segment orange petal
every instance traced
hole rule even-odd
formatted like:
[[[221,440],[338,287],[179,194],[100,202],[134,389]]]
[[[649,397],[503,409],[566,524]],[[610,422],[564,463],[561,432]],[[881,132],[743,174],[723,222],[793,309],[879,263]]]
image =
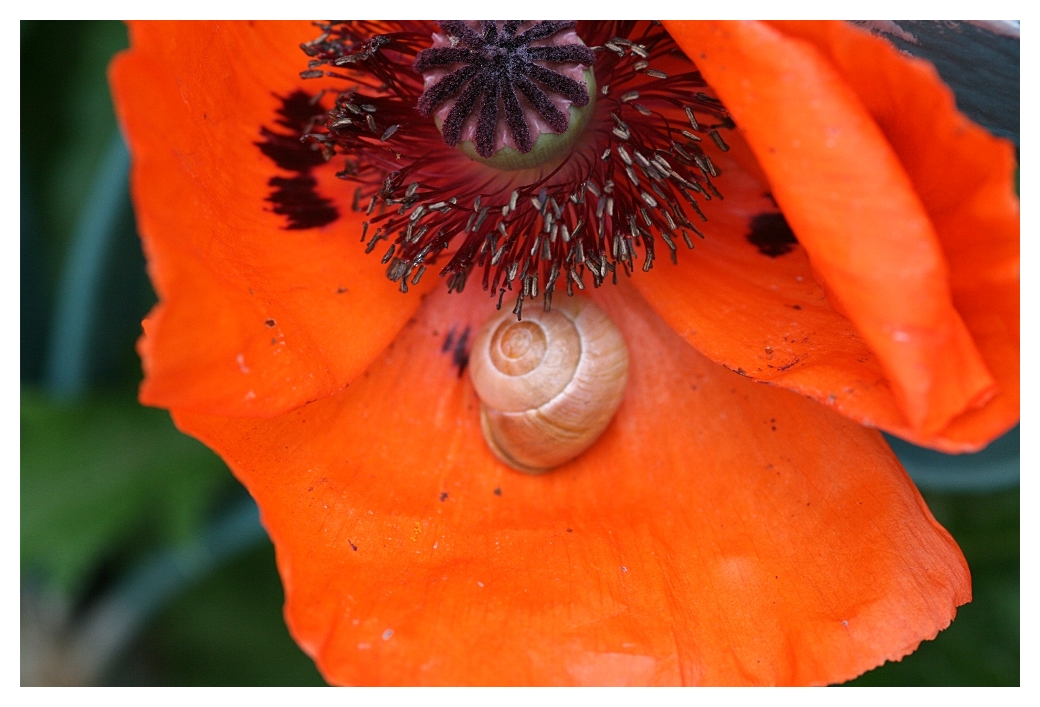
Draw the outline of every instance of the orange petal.
[[[420,298],[401,296],[385,277],[377,255],[364,255],[359,215],[350,211],[350,192],[330,169],[317,170],[318,193],[334,201],[341,217],[322,229],[286,230],[286,218],[271,211],[269,179],[290,176],[259,151],[261,125],[273,127],[280,99],[301,88],[317,93],[321,86],[297,78],[307,61],[298,44],[315,36],[317,29],[308,23],[144,23],[131,24],[131,49],[117,58],[110,69],[114,96],[133,159],[132,184],[139,225],[160,303],[147,319],[140,347],[147,374],[140,396],[146,404],[227,415],[270,416],[337,391],[358,375],[398,331],[417,306]]]
[[[982,285],[1008,309],[1008,263],[1008,227],[1017,235],[1017,218],[1014,214],[1006,147],[989,137],[982,160],[996,158],[997,165],[983,179],[935,180],[938,171],[919,168],[905,151],[917,143],[890,137],[886,131],[921,137],[937,123],[944,129],[928,136],[937,145],[919,154],[950,154],[946,171],[973,170],[970,161],[954,161],[972,146],[978,147],[980,131],[956,113],[948,93],[932,73],[903,58],[882,42],[837,23],[828,29],[835,52],[856,57],[858,42],[872,45],[877,60],[859,58],[854,71],[886,77],[889,86],[908,83],[898,94],[899,110],[888,114],[890,126],[870,112],[871,102],[855,92],[872,81],[848,79],[819,48],[760,23],[677,23],[669,30],[697,64],[732,113],[769,180],[772,191],[822,280],[879,358],[906,420],[902,426],[889,427],[913,440],[951,449],[978,448],[1015,422],[1008,409],[1017,406],[1017,381],[1013,406],[998,402],[996,414],[981,415],[991,424],[962,425],[961,433],[941,434],[954,418],[986,401],[996,390],[987,362],[996,370],[1010,366],[1006,356],[1011,346],[1004,315],[981,324],[969,311],[958,312],[963,297],[951,291],[950,276],[978,281],[965,260],[955,272],[947,234],[948,222],[932,211],[934,202],[962,204],[957,218],[969,218],[976,235],[1000,228],[989,261],[998,259],[999,286]],[[982,346],[989,352],[984,360],[972,335],[1002,339]],[[877,410],[865,408],[853,417],[873,423]],[[984,196],[1001,197],[984,209],[978,202]],[[1003,186],[994,187],[992,176],[1002,174]],[[867,88],[877,92],[880,78]],[[965,318],[979,329],[965,327]]]
[[[433,293],[396,341],[349,390],[270,420],[231,419],[175,412],[179,426],[219,451],[258,500],[276,549],[287,594],[286,618],[295,637],[333,683],[360,684],[820,684],[846,680],[888,659],[898,659],[944,627],[970,595],[968,569],[954,542],[934,520],[882,438],[800,395],[759,385],[712,364],[682,340],[625,284],[596,293],[630,342],[631,368],[626,400],[605,435],[580,459],[544,476],[519,475],[497,462],[481,439],[477,400],[467,376],[459,374],[460,336],[488,316],[489,301],[483,293]]]
[[[713,157],[724,175],[717,181],[726,199],[709,202],[701,207],[709,220],[702,227],[706,239],[696,241],[695,251],[679,253],[678,264],[658,263],[651,272],[631,277],[631,282],[669,324],[701,353],[752,379],[785,387],[828,405],[848,417],[890,430],[907,427],[881,364],[851,322],[834,309],[816,278],[804,248],[797,244],[787,244],[788,252],[781,253],[783,224],[776,205],[768,196],[769,184],[756,176],[757,166],[739,134],[726,136],[731,148],[728,154]],[[761,236],[760,247],[751,241]]]
[[[943,440],[914,440],[976,448],[1011,428],[1019,418],[1020,310],[1019,204],[1012,185],[1016,164],[1013,146],[972,123],[956,110],[954,97],[927,62],[907,59],[886,43],[840,23],[784,22],[775,24],[788,35],[809,41],[831,61],[862,101],[897,154],[937,232],[949,270],[954,303],[998,385],[997,395],[983,407],[966,411],[941,432]],[[902,436],[914,439],[907,429]]]

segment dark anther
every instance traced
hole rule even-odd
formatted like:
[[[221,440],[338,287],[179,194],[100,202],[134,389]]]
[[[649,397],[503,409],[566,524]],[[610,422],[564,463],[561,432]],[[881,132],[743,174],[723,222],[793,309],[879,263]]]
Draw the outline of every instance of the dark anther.
[[[461,21],[441,21],[440,28],[452,38],[453,46],[429,48],[419,52],[413,65],[416,71],[422,73],[439,68],[458,67],[427,87],[419,98],[418,109],[427,117],[444,103],[454,98],[454,103],[442,127],[443,138],[452,148],[458,144],[464,122],[475,110],[479,110],[475,142],[476,152],[487,159],[494,155],[496,130],[499,120],[503,116],[518,151],[528,153],[535,145],[517,95],[517,89],[557,134],[566,132],[570,117],[553,104],[546,92],[563,96],[580,108],[590,101],[586,86],[558,72],[535,63],[539,62],[593,65],[596,57],[589,48],[581,44],[566,44],[551,46],[530,46],[531,42],[547,39],[560,31],[574,27],[574,21],[550,21],[538,22],[518,35],[522,21],[505,21],[500,29],[495,21],[480,21],[480,31]]]

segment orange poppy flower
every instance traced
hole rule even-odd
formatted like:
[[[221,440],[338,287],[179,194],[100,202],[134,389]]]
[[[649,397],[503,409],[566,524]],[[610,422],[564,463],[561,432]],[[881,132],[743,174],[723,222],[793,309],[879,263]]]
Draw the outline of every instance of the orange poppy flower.
[[[111,66],[114,96],[134,159],[132,180],[138,219],[160,303],[144,323],[142,402],[170,409],[178,426],[218,451],[257,500],[277,551],[290,630],[330,682],[348,684],[823,684],[847,680],[934,637],[970,597],[969,572],[956,544],[934,519],[879,433],[860,422],[945,450],[977,449],[1012,426],[1018,417],[1018,224],[1011,148],[963,118],[932,68],[843,23],[667,23],[680,53],[649,57],[662,75],[693,60],[707,83],[697,108],[735,121],[706,164],[724,197],[704,206],[707,224],[694,252],[585,293],[607,311],[629,344],[630,370],[624,401],[604,435],[583,455],[544,476],[519,475],[497,460],[482,438],[477,399],[465,369],[468,338],[495,310],[480,286],[451,294],[429,276],[403,295],[359,238],[367,215],[351,209],[355,191],[335,176],[344,159],[272,162],[291,121],[286,102],[300,91],[343,90],[339,78],[302,81],[300,44],[315,38],[309,23],[133,23],[130,49]]]

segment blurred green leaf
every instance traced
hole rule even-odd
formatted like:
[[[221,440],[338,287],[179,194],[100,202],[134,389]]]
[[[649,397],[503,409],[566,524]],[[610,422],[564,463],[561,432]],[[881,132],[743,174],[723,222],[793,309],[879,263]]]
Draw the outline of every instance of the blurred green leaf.
[[[221,461],[200,443],[176,431],[167,412],[141,407],[135,400],[116,397],[96,397],[77,404],[57,405],[34,390],[24,389],[21,398],[21,550],[23,567],[75,597],[101,562],[112,559],[112,553],[186,541],[198,529],[218,494],[232,485],[232,478]]]
[[[292,641],[282,617],[283,592],[275,564],[273,548],[267,545],[229,564],[202,583],[185,593],[166,611],[148,634],[143,644],[159,663],[155,670],[164,684],[181,685],[271,686],[278,685],[325,685],[313,662]]]
[[[1013,429],[992,442],[980,452],[961,454],[948,454],[917,446],[885,434],[886,439],[919,489],[926,494],[935,494],[936,502],[941,502],[942,494],[986,495],[1018,488],[1020,477],[1020,426],[1016,425]]]
[[[951,533],[961,546],[972,572],[974,597],[971,603],[960,608],[954,622],[934,640],[923,643],[917,652],[896,663],[889,663],[847,684],[863,686],[902,685],[940,686],[1016,686],[1020,684],[1019,491],[985,495],[924,494],[934,515]]]
[[[47,345],[54,346],[52,326],[54,295],[61,278],[68,276],[69,246],[77,223],[92,212],[86,201],[92,190],[96,191],[99,168],[118,131],[107,81],[107,69],[113,54],[129,45],[125,24],[114,21],[22,21],[21,26],[21,79],[22,303],[22,380],[39,381]],[[82,363],[93,385],[139,380],[139,366],[132,345],[140,333],[140,320],[155,301],[144,268],[144,259],[135,231],[129,198],[124,198],[107,238],[97,291],[89,292],[98,299],[91,309],[90,350]],[[40,59],[58,46],[65,58],[62,71],[54,71],[53,63]]]
[[[123,23],[115,21],[24,21],[20,23],[21,55],[21,141],[41,197],[40,213],[48,248],[51,279],[57,277],[73,226],[91,186],[91,180],[116,129],[116,122],[107,81],[107,66],[114,53],[128,46],[127,30]],[[61,62],[61,70],[55,70],[55,62],[49,58],[56,51],[75,60]]]

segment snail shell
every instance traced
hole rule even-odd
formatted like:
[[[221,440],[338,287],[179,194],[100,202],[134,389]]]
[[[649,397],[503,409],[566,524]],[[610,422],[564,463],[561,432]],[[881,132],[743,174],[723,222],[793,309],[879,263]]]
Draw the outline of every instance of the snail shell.
[[[491,318],[476,335],[470,359],[470,376],[481,402],[481,422],[487,444],[502,461],[523,472],[541,473],[569,461],[593,445],[610,422],[622,400],[628,372],[628,351],[620,332],[601,307],[582,297],[568,297],[547,312],[538,309],[519,321],[508,312]]]

